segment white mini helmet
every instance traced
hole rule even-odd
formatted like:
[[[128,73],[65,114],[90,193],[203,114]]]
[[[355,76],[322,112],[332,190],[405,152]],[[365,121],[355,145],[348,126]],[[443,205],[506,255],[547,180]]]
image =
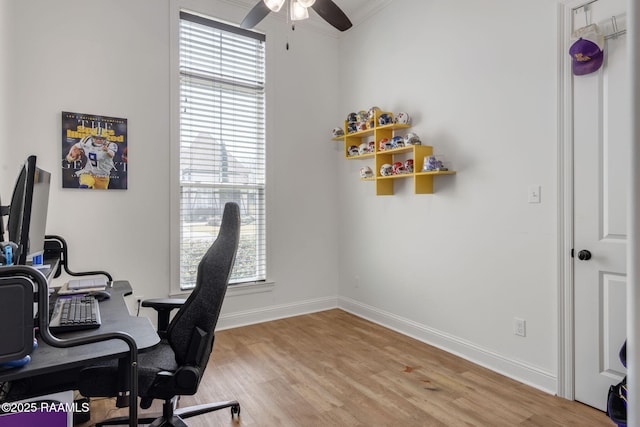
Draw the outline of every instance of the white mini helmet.
[[[398,112],[394,118],[394,122],[400,124],[410,124],[410,116],[405,112]]]
[[[363,178],[369,178],[373,177],[373,173],[372,169],[368,166],[367,166],[360,169],[360,177]]]
[[[417,134],[410,132],[405,137],[405,145],[421,145],[421,141]]]
[[[375,106],[373,107],[371,107],[368,111],[368,118],[369,120],[373,120],[375,117],[376,112],[380,112],[381,110],[379,107]]]
[[[360,144],[358,150],[358,154],[361,155],[367,154],[369,151],[369,147],[367,143],[364,142]]]
[[[444,166],[442,161],[438,160],[435,156],[425,156],[424,159],[424,165],[422,171],[422,172],[426,172],[442,170],[447,170]]]
[[[344,130],[341,128],[337,127],[333,129],[332,132],[333,137],[337,137],[344,136]]]
[[[381,167],[380,171],[380,175],[383,176],[391,176],[393,173],[393,168],[391,164],[383,164]]]
[[[348,147],[348,155],[351,156],[357,156],[359,155],[359,151],[357,146],[353,145]]]

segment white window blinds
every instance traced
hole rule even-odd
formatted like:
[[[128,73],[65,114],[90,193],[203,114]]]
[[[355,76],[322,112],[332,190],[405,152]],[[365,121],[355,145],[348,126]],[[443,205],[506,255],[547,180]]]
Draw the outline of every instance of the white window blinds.
[[[180,269],[181,289],[194,288],[198,263],[217,235],[225,202],[234,201],[240,205],[242,227],[239,247],[230,283],[260,281],[266,279],[265,208],[265,39],[263,35],[187,13],[180,12],[180,220]]]

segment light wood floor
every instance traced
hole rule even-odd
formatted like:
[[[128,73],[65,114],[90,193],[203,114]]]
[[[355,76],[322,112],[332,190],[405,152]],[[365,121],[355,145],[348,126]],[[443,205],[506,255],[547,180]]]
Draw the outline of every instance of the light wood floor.
[[[546,394],[430,346],[364,320],[340,310],[331,310],[323,312],[218,332],[212,357],[197,395],[183,397],[180,406],[224,400],[237,399],[241,405],[240,421],[232,421],[228,408],[217,413],[198,416],[187,420],[191,427],[232,426],[541,426],[613,426],[605,414],[590,407]],[[99,420],[123,412],[113,410],[113,400],[92,401],[92,420]]]

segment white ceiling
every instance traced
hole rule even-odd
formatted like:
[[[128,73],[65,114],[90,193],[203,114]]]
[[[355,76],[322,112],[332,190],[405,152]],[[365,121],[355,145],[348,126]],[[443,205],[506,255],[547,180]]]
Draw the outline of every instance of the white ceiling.
[[[385,6],[393,0],[333,0],[347,15],[354,25],[357,25],[379,11],[384,6]],[[315,12],[314,14],[314,18],[319,18]]]

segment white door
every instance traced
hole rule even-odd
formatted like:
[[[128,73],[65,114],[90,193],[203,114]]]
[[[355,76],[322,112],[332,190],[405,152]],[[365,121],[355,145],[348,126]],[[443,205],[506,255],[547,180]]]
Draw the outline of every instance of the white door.
[[[630,131],[630,87],[628,82],[627,37],[623,34],[616,37],[608,37],[605,42],[605,56],[603,66],[595,73],[573,77],[574,193],[574,256],[575,362],[575,399],[602,410],[606,410],[606,397],[609,386],[622,380],[626,371],[619,359],[619,351],[626,337],[626,259],[627,237],[627,192],[629,179]],[[579,3],[575,3],[573,14],[574,29],[593,23],[597,24],[606,36],[616,31],[611,17],[615,17],[618,30],[626,28],[625,0],[598,0],[578,9]]]

